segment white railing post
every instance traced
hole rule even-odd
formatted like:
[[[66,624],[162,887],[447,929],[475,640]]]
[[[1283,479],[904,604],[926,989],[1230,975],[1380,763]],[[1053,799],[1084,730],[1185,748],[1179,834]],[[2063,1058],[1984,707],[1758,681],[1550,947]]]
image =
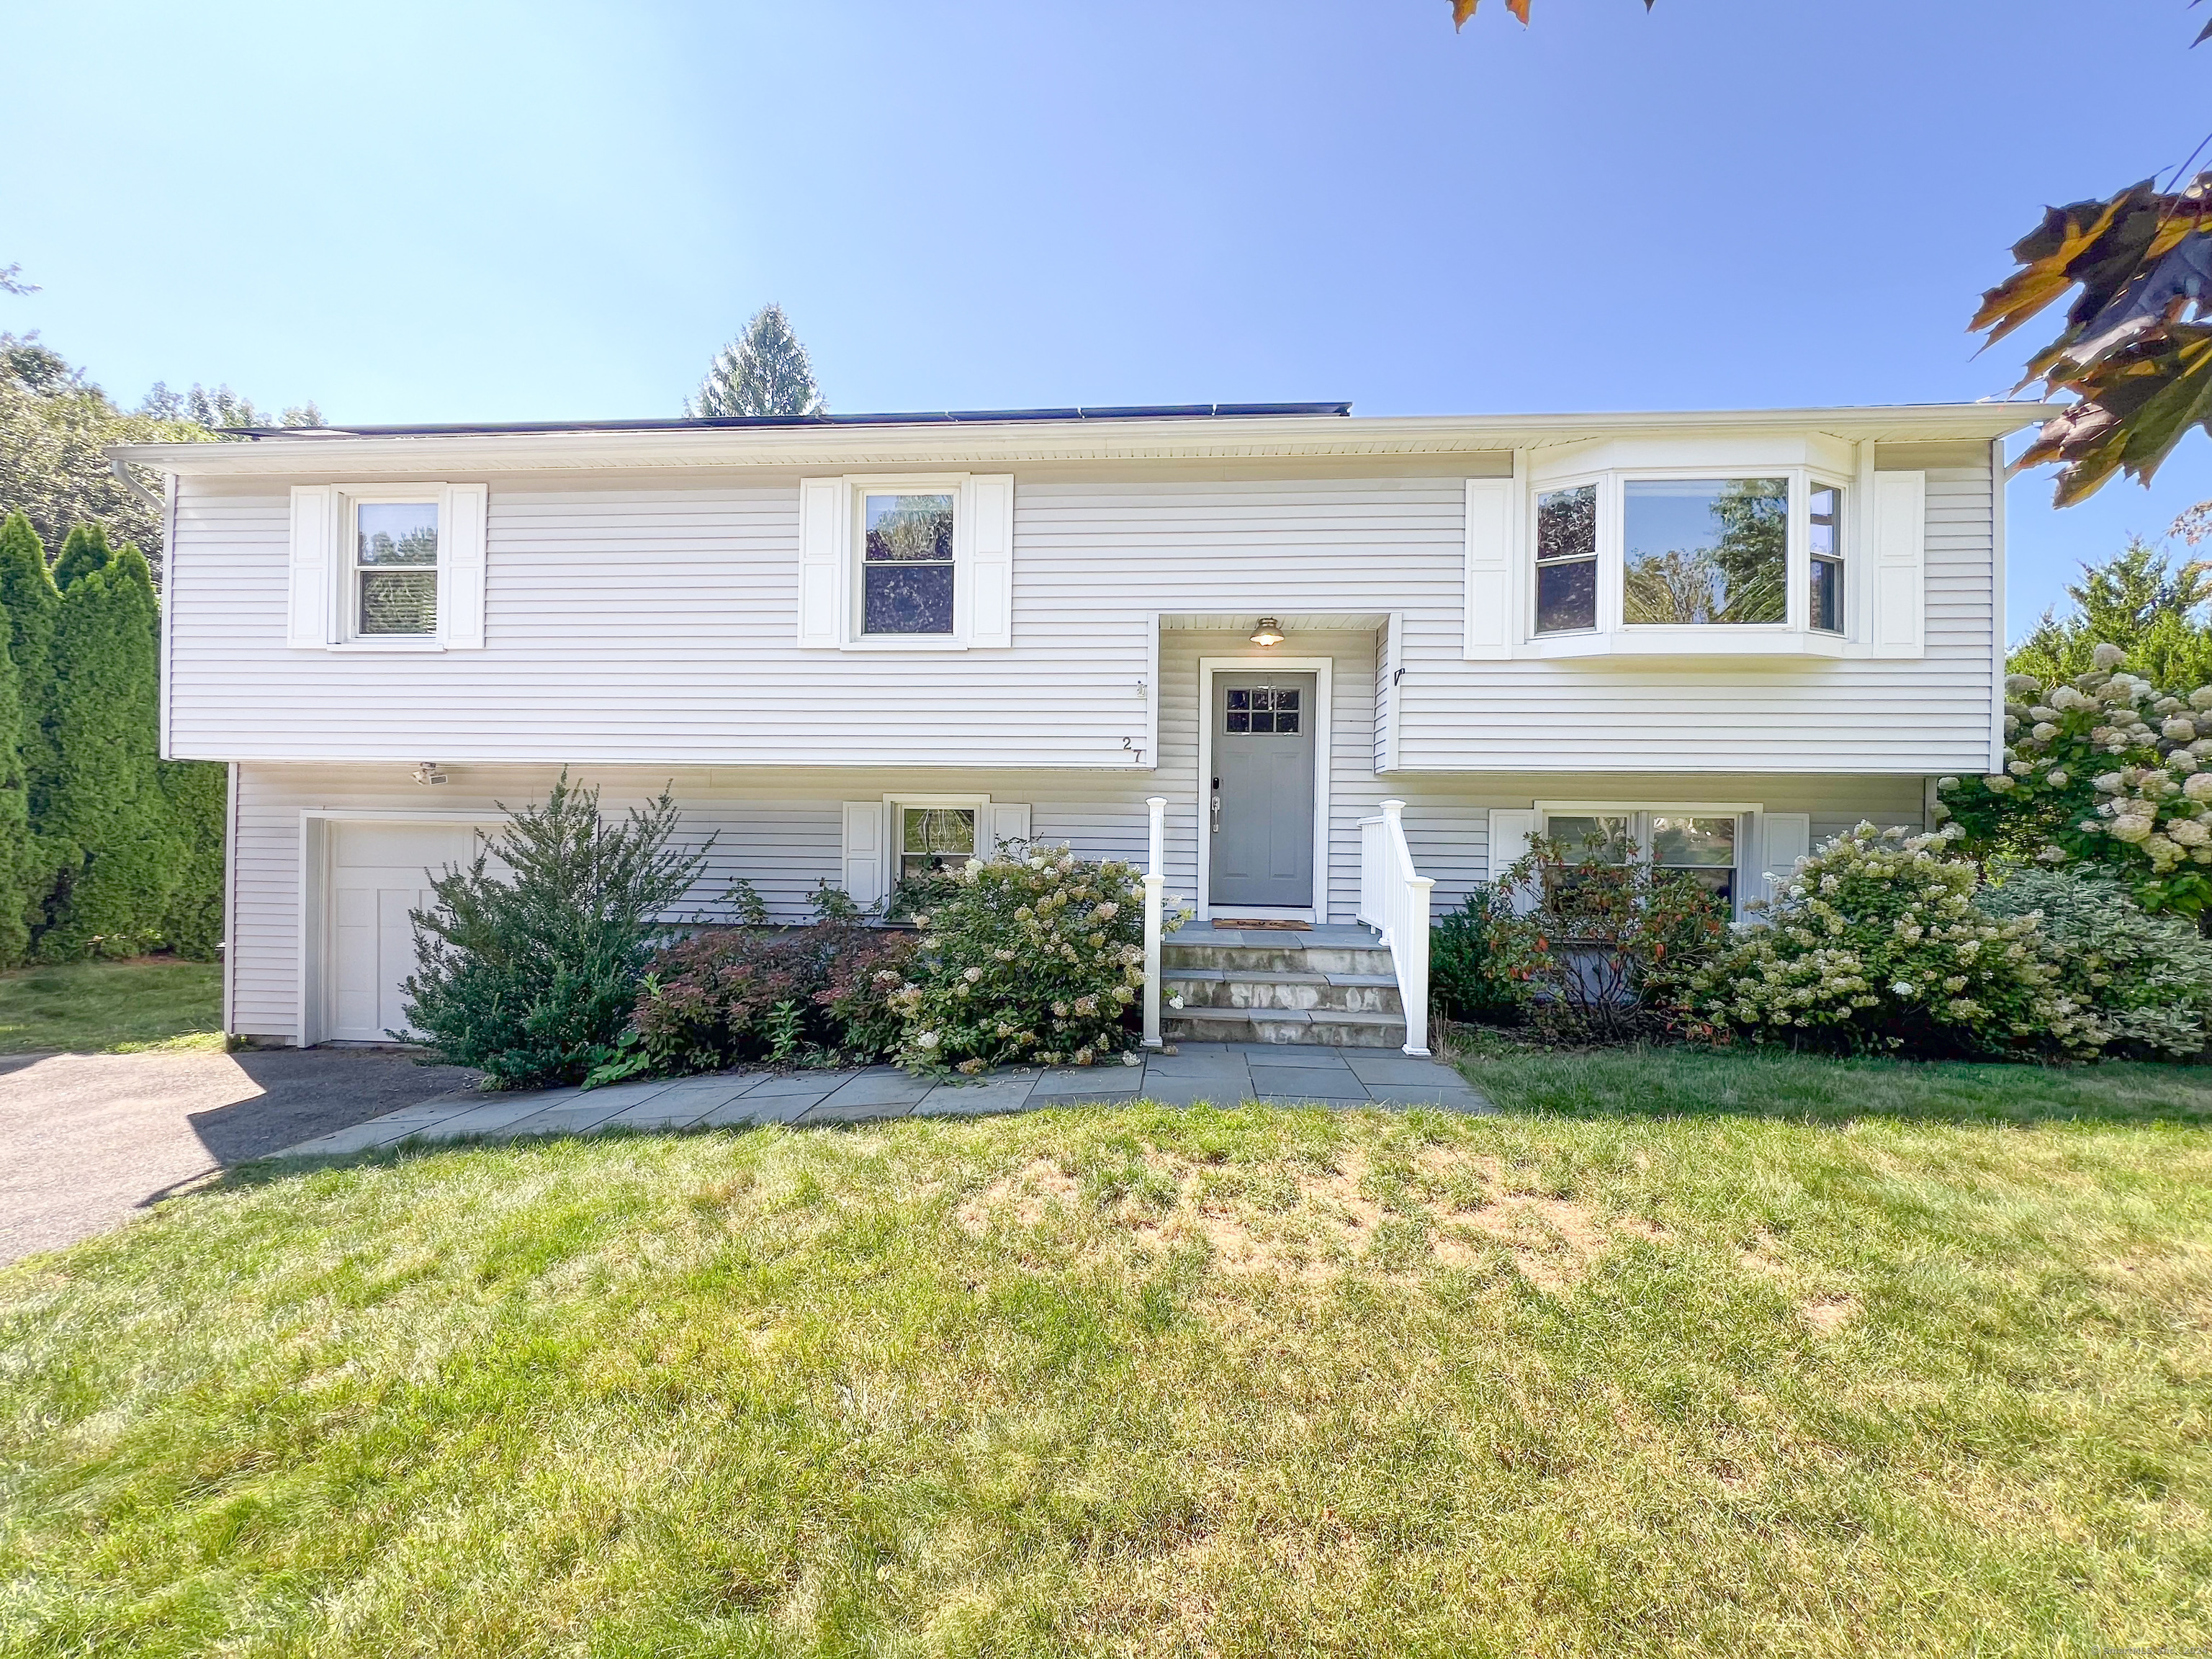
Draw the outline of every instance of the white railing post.
[[[1402,827],[1403,800],[1382,801],[1380,863],[1382,931],[1392,954],[1406,1018],[1407,1038],[1403,1050],[1410,1055],[1428,1057],[1428,997],[1431,908],[1433,879],[1417,875]]]
[[[1148,798],[1149,817],[1149,862],[1143,883],[1145,896],[1144,932],[1145,968],[1142,1046],[1153,1050],[1164,1047],[1162,1030],[1162,990],[1164,857],[1165,798]]]

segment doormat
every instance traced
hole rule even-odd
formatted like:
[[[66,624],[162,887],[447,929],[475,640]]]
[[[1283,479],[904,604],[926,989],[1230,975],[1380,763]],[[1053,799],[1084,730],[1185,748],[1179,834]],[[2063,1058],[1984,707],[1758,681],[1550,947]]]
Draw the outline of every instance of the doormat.
[[[1254,929],[1287,931],[1312,931],[1311,924],[1302,921],[1271,919],[1242,919],[1214,917],[1211,924],[1217,928]]]

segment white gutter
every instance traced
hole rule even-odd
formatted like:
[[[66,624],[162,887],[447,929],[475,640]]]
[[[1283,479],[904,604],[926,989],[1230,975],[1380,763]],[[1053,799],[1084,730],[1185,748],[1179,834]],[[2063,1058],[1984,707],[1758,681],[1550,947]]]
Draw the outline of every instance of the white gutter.
[[[988,461],[1052,462],[1458,455],[1656,434],[1822,433],[1849,442],[1984,442],[2049,419],[2057,406],[2023,402],[1826,409],[1455,416],[1279,416],[938,423],[823,427],[389,434],[313,432],[238,443],[118,446],[109,451],[112,464],[139,464],[178,475],[323,477],[355,472],[418,476],[637,466],[757,468],[894,466]]]

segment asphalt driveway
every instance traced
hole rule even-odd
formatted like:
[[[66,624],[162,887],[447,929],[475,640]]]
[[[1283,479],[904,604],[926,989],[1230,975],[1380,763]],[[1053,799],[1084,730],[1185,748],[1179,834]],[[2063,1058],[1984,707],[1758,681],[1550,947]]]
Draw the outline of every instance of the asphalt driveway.
[[[469,1085],[476,1074],[459,1067],[420,1066],[404,1053],[373,1050],[277,1049],[224,1054],[58,1054],[0,1056],[0,1264],[108,1231],[163,1198],[188,1189],[232,1166]]]

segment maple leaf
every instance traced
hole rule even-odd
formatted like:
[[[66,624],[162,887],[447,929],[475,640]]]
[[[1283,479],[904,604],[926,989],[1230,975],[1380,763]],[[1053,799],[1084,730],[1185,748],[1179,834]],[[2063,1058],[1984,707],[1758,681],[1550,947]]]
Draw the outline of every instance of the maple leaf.
[[[1480,0],[1451,0],[1455,28],[1460,28],[1475,15]],[[1524,27],[1528,23],[1531,0],[1504,0],[1508,9]],[[1648,12],[1656,3],[1656,0],[1643,0]],[[2207,33],[2212,33],[2212,27],[2208,27]]]

